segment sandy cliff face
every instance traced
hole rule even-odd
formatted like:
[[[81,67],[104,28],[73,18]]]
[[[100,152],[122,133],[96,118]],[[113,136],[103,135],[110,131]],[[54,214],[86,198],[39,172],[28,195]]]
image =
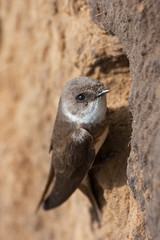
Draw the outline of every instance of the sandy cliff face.
[[[106,33],[104,22],[100,21],[101,28],[92,21],[89,8],[85,1],[58,1],[54,0],[18,1],[0,0],[0,128],[0,239],[26,240],[31,239],[37,240],[45,239],[66,240],[73,239],[80,240],[85,239],[89,240],[98,239],[112,240],[137,239],[148,239],[143,217],[128,185],[126,176],[127,160],[130,153],[131,122],[132,118],[127,107],[131,84],[128,61],[116,36]],[[49,144],[61,89],[68,80],[81,75],[89,76],[101,80],[111,91],[108,95],[108,106],[110,110],[110,133],[103,147],[103,156],[110,152],[114,152],[106,165],[96,173],[95,178],[97,185],[97,195],[102,208],[102,228],[98,229],[96,224],[92,225],[89,212],[90,204],[84,195],[77,190],[67,202],[60,207],[50,212],[40,211],[36,216],[34,212],[45,183],[49,168],[50,158],[48,152]],[[128,170],[131,171],[134,154],[133,149]],[[98,21],[106,16],[96,13],[94,16]],[[138,101],[132,91],[131,101]],[[132,140],[132,147],[136,141]]]
[[[160,159],[160,136],[159,132],[160,112],[159,104],[160,94],[160,33],[159,29],[160,19],[160,1],[155,0],[151,2],[147,0],[139,1],[123,1],[118,0],[108,1],[96,1],[88,0],[92,13],[92,17],[97,24],[101,25],[108,31],[110,31],[118,37],[122,45],[123,49],[126,53],[129,59],[132,82],[131,92],[129,102],[129,107],[132,113],[133,118],[132,125],[133,130],[131,138],[131,150],[130,157],[128,161],[127,172],[128,182],[136,200],[141,209],[146,220],[146,234],[148,231],[148,238],[160,240],[160,190],[159,183],[160,169],[159,165]],[[99,18],[96,17],[99,12],[103,12]]]

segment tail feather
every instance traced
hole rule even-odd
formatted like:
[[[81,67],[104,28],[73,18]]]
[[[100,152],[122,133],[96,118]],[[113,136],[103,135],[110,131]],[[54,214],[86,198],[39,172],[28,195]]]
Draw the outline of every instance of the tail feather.
[[[41,205],[45,200],[46,196],[52,182],[53,182],[54,174],[54,169],[52,165],[52,164],[51,162],[50,170],[47,182],[41,197],[39,203],[38,204],[35,212],[39,212],[38,211]]]

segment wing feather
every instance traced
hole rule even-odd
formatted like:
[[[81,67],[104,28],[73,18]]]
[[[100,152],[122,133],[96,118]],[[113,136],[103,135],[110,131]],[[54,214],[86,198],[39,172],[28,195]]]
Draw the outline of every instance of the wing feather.
[[[68,148],[63,155],[62,153],[63,159],[56,158],[51,160],[54,162],[55,172],[54,181],[54,185],[49,195],[46,200],[44,200],[48,187],[49,189],[50,180],[49,180],[46,188],[40,202],[44,202],[43,208],[47,210],[57,207],[65,201],[67,200],[80,184],[88,172],[92,165],[94,161],[95,157],[95,150],[93,144],[93,139],[89,132],[82,128],[80,128],[72,134],[70,142],[68,144]],[[58,163],[61,159],[62,164]],[[53,153],[54,155],[54,148]]]

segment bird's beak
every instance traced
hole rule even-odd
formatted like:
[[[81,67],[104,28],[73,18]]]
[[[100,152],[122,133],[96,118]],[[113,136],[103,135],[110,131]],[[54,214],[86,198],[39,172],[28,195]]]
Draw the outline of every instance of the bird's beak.
[[[104,88],[101,92],[96,95],[96,98],[101,96],[111,91],[106,89],[105,89]]]

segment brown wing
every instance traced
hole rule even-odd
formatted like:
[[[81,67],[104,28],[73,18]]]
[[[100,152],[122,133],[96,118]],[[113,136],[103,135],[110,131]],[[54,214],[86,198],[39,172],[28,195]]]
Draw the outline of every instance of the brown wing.
[[[95,158],[95,152],[93,144],[93,140],[92,137],[87,130],[81,128],[74,132],[71,136],[71,140],[68,144],[68,148],[62,156],[64,158],[58,160],[62,163],[60,164],[52,159],[55,164],[55,171],[54,181],[54,185],[49,195],[45,201],[43,206],[45,210],[48,210],[57,207],[70,197],[70,196],[76,189],[80,184],[84,178],[91,167]],[[42,197],[42,202],[45,197],[46,192],[49,187],[47,183],[46,188]],[[54,149],[53,152],[54,155]],[[50,181],[47,182],[50,183]]]

